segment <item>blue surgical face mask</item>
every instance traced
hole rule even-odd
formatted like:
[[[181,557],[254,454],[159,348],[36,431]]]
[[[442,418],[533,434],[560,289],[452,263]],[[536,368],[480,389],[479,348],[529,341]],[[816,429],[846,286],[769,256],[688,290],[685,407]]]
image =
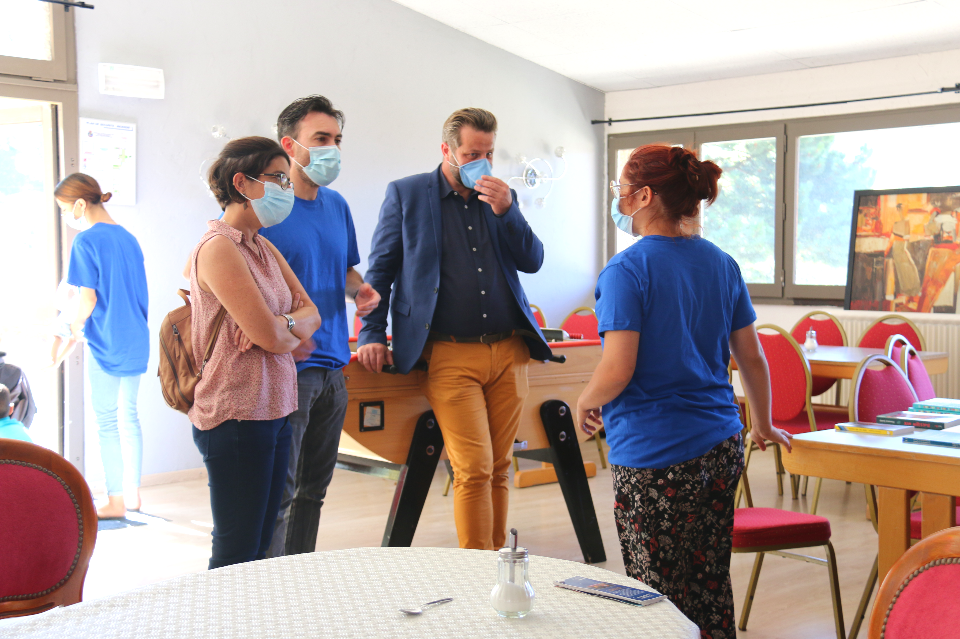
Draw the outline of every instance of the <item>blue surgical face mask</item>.
[[[310,162],[306,167],[293,160],[301,167],[308,178],[318,186],[328,186],[338,177],[341,166],[341,158],[340,149],[336,145],[326,146],[306,147],[294,140],[300,147],[307,148],[310,154]]]
[[[620,199],[618,196],[611,201],[611,209],[610,214],[617,228],[629,234],[633,237],[638,237],[640,234],[633,231],[633,215],[637,212],[635,212],[629,216],[622,214],[619,209]]]
[[[294,194],[292,188],[285,191],[277,184],[272,182],[261,182],[254,178],[250,178],[264,185],[264,195],[258,199],[252,199],[244,195],[251,202],[254,212],[263,227],[269,227],[283,222],[290,214],[294,205]]]
[[[460,182],[467,188],[472,189],[480,178],[484,176],[492,176],[492,165],[485,157],[471,162],[460,165],[450,164],[459,169]]]

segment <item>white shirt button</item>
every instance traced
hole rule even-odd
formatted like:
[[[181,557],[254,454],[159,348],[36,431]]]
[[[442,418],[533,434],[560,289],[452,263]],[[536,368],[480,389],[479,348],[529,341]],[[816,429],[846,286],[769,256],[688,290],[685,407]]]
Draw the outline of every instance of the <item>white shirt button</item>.
[[[487,314],[483,314],[483,318],[486,318],[487,316]]]
[[[472,226],[468,226],[468,230],[472,230]]]
[[[465,204],[464,207],[466,209],[468,209],[468,205]]]
[[[476,247],[474,247],[471,249],[475,252],[477,251]]]
[[[478,268],[478,272],[482,272],[482,268]]]
[[[481,295],[485,295],[485,291],[483,290],[481,290]]]

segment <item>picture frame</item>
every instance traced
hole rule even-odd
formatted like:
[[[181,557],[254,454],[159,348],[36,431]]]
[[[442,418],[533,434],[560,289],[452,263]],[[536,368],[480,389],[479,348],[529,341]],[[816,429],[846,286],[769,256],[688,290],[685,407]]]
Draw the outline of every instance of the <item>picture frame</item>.
[[[956,186],[873,190],[858,190],[854,194],[844,308],[848,310],[869,310],[889,312],[960,313],[960,185]]]

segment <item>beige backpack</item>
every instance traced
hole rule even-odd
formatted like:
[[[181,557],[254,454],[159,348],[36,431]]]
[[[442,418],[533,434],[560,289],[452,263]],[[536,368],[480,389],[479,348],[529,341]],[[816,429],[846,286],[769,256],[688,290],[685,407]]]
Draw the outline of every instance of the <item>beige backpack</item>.
[[[161,356],[158,371],[163,396],[168,405],[183,413],[187,413],[194,403],[195,388],[202,376],[204,367],[211,356],[227,310],[223,306],[216,316],[214,322],[214,330],[207,344],[199,371],[196,370],[192,342],[192,308],[189,297],[190,291],[179,288],[178,294],[186,304],[168,313],[161,324],[160,335]]]

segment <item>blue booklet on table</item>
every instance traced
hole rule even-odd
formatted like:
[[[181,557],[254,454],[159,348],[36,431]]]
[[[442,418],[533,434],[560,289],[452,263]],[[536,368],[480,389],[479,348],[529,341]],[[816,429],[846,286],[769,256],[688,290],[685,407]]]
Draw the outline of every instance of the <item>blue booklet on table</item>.
[[[646,606],[665,599],[665,595],[608,582],[604,582],[578,576],[561,581],[555,582],[555,586],[631,604]]]
[[[902,441],[905,443],[954,448],[960,448],[960,433],[955,429],[941,431],[927,431],[915,434],[911,436],[904,436]]]

